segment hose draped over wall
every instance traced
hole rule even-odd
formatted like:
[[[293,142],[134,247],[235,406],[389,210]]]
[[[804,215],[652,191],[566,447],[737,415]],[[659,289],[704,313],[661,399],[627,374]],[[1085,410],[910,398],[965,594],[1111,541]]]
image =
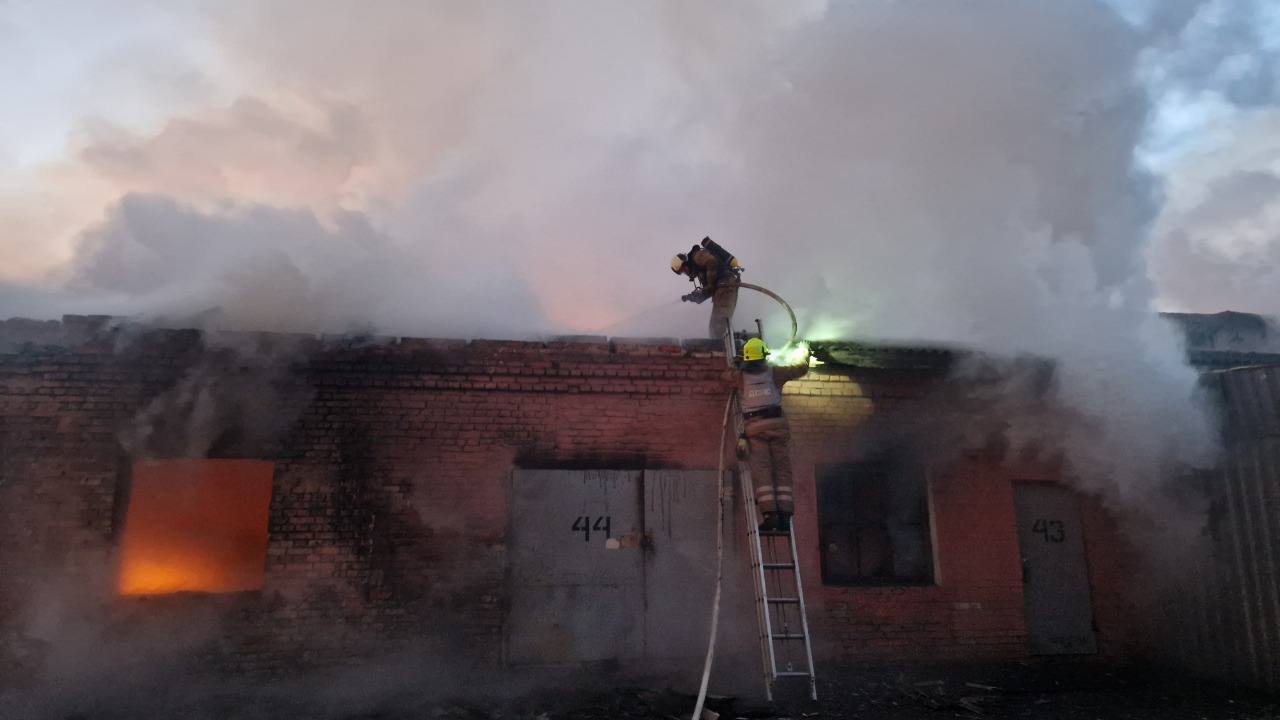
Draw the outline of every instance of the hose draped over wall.
[[[709,680],[714,658],[718,627],[723,571],[724,525],[724,464],[726,439],[734,401],[737,391],[730,393],[725,406],[719,448],[719,459],[717,477],[717,530],[716,579],[710,624],[708,644],[698,696],[691,720],[700,720],[708,690]]]

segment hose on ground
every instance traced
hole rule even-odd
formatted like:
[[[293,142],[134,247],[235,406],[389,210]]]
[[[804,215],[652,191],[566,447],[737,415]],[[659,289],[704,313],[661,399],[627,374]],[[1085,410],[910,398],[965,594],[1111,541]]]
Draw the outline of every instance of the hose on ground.
[[[700,720],[708,691],[709,680],[714,658],[718,627],[722,582],[723,553],[724,543],[724,462],[728,430],[733,403],[736,396],[736,391],[730,393],[725,406],[719,449],[719,460],[717,476],[717,516],[716,579],[708,643],[699,692],[691,720]]]

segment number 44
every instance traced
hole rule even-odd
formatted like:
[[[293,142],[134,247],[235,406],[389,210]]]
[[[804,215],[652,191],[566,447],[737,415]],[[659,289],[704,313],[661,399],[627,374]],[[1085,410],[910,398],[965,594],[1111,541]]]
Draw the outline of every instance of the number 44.
[[[604,532],[606,540],[611,537],[611,516],[598,516],[594,518],[594,523],[592,516],[578,516],[574,522],[571,531],[576,532],[582,532],[584,538],[584,542],[590,542],[591,531]]]

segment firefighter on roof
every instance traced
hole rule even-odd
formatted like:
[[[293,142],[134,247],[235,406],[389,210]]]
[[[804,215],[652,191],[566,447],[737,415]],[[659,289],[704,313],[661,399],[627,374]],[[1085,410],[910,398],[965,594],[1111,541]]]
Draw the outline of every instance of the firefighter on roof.
[[[688,253],[679,253],[673,257],[671,264],[673,272],[686,275],[698,285],[692,293],[682,296],[682,300],[699,304],[709,298],[714,302],[708,328],[711,339],[723,339],[737,303],[739,276],[743,269],[736,258],[708,237],[698,245],[694,245]]]
[[[791,516],[794,510],[792,472],[789,449],[789,425],[782,409],[782,386],[787,382],[802,376],[808,372],[808,351],[795,365],[774,367],[766,361],[768,350],[760,338],[751,338],[743,345],[741,370],[729,372],[739,385],[740,405],[744,420],[744,433],[739,442],[739,452],[748,454],[757,505],[763,515],[762,531],[789,530]]]

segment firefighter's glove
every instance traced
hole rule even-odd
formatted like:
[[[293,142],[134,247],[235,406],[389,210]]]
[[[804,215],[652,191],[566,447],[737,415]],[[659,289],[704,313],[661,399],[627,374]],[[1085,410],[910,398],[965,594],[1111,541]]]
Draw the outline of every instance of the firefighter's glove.
[[[696,304],[700,304],[705,301],[708,297],[705,292],[700,289],[682,296],[681,300],[685,302],[692,302]]]
[[[738,438],[736,446],[736,454],[739,460],[746,460],[750,457],[751,451],[751,446],[750,442],[746,436],[744,434]]]

